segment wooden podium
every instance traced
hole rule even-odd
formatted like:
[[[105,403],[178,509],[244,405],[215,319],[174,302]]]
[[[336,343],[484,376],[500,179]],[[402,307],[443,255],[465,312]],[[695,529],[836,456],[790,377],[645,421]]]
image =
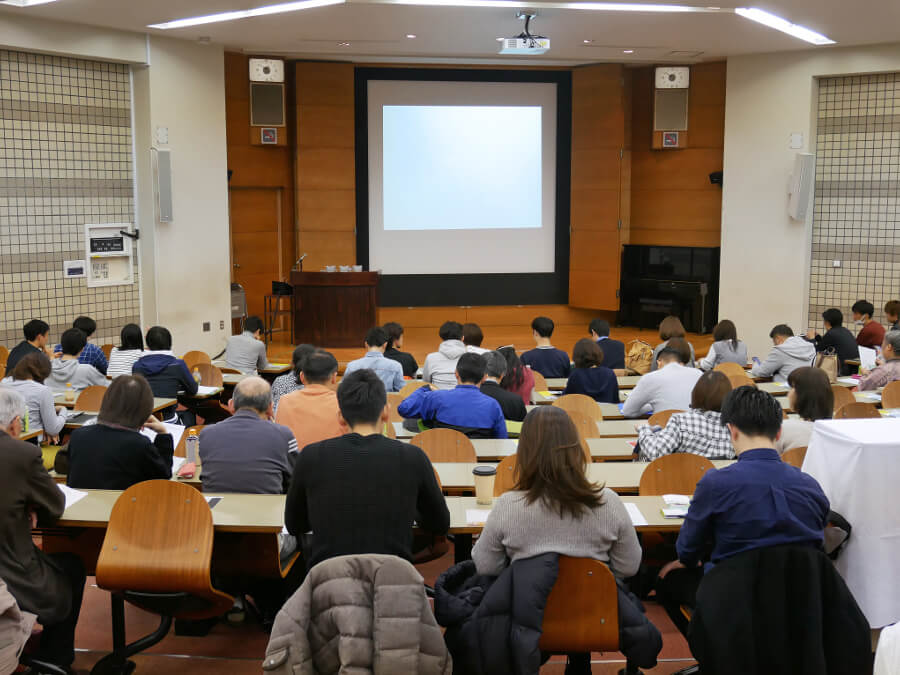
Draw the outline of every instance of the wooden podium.
[[[308,272],[292,271],[290,280],[293,287],[294,319],[294,337],[297,343],[307,343],[323,347],[363,347],[366,331],[377,324],[376,310],[379,272]]]

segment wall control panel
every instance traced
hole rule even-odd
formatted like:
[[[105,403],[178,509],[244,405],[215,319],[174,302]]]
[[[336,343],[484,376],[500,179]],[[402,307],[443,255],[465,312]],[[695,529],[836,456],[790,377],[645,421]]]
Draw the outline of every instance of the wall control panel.
[[[134,229],[130,223],[106,224],[85,224],[85,242],[87,287],[95,287],[133,284],[133,240],[120,232],[130,232]]]

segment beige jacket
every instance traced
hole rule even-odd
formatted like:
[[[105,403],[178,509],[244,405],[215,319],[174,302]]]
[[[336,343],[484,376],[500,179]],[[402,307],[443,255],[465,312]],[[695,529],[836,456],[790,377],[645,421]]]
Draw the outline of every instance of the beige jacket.
[[[394,556],[372,555],[342,556],[323,561],[311,569],[301,587],[288,601],[277,615],[269,641],[263,666],[264,672],[288,675],[327,675],[350,672],[355,674],[394,675],[413,673],[420,675],[451,675],[452,662],[426,596],[422,577],[409,562]]]
[[[11,673],[16,670],[22,650],[30,637],[36,618],[34,614],[21,611],[14,598],[8,590],[4,581],[0,580],[0,673]]]

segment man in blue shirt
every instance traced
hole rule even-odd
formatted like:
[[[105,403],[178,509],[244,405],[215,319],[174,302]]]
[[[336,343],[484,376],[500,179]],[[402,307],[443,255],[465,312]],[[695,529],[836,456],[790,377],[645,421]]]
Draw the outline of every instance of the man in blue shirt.
[[[597,318],[591,321],[589,325],[589,332],[592,338],[598,345],[604,354],[603,365],[613,370],[625,368],[625,347],[623,342],[609,338],[610,328],[609,323],[605,320]]]
[[[506,424],[499,402],[483,393],[478,388],[485,378],[486,362],[483,356],[467,352],[459,358],[456,371],[456,377],[459,384],[452,390],[432,390],[428,387],[421,387],[402,402],[398,408],[398,413],[406,419],[419,418],[429,427],[453,428],[473,438],[508,438]]]
[[[79,363],[90,365],[97,369],[101,374],[106,375],[108,366],[108,360],[101,348],[89,342],[88,341],[78,358]],[[91,318],[86,316],[80,316],[73,321],[72,327],[82,331],[88,339],[96,331],[97,325],[95,321]],[[54,348],[54,353],[58,354],[62,354],[62,344],[57,344]]]
[[[550,340],[555,326],[553,320],[547,317],[537,317],[532,322],[533,337],[537,347],[521,354],[521,360],[523,364],[538,372],[546,378],[568,378],[571,370],[571,362],[567,353],[552,346]]]
[[[703,560],[708,568],[725,559],[753,549],[789,544],[822,547],[830,503],[815,479],[781,460],[774,443],[781,435],[782,409],[772,396],[751,386],[743,386],[729,393],[722,405],[721,420],[729,430],[738,461],[729,467],[709,470],[696,486],[689,510],[676,542],[678,559],[662,568],[656,586],[658,599],[680,631],[686,635],[688,622],[681,612],[681,606],[694,607],[696,593],[703,576]]]
[[[385,330],[380,327],[373,327],[366,333],[365,342],[367,352],[364,357],[350,362],[345,369],[344,376],[361,369],[370,369],[374,371],[385,385],[386,392],[397,392],[401,390],[405,383],[402,364],[392,359],[388,359],[384,355],[389,338]]]

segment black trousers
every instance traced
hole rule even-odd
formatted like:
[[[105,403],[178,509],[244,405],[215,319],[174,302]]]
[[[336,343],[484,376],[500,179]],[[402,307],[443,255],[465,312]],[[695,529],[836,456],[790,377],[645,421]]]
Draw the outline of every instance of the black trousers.
[[[703,577],[703,567],[699,566],[691,569],[675,569],[671,571],[663,578],[657,578],[655,587],[657,595],[657,600],[663,607],[672,621],[681,633],[686,637],[690,621],[683,613],[681,609],[683,605],[692,609],[696,606],[696,594]]]
[[[73,663],[75,654],[74,649],[75,631],[81,607],[86,578],[85,570],[82,561],[76,555],[69,553],[58,553],[47,556],[61,568],[69,583],[71,595],[71,608],[69,613],[62,621],[49,625],[44,623],[38,618],[43,627],[38,652],[34,655],[37,659],[57,665],[67,667]]]

